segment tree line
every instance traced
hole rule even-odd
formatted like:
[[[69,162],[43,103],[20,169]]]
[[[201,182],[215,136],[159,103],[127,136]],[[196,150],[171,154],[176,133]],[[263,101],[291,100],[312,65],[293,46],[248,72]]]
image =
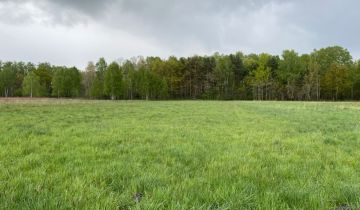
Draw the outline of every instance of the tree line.
[[[339,46],[333,46],[314,51],[309,54],[300,54],[292,50],[284,50],[281,56],[271,55],[266,53],[246,55],[240,52],[228,55],[224,55],[217,53],[211,56],[196,56],[179,58],[172,56],[167,59],[162,59],[158,57],[138,57],[108,64],[103,57],[95,63],[89,62],[84,72],[74,67],[53,66],[48,63],[37,64],[20,62],[0,62],[0,97],[82,97],[92,99],[123,99],[127,100],[138,99],[149,99],[153,100],[168,99],[198,99],[221,100],[360,100],[360,61],[354,61],[348,50]]]

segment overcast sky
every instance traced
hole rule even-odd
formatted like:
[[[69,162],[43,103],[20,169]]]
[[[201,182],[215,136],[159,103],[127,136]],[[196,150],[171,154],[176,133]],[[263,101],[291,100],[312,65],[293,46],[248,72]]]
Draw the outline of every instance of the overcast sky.
[[[88,61],[96,61],[100,57],[104,57],[109,61],[141,55],[147,56],[152,55],[165,58],[171,55],[184,56],[211,54],[215,52],[228,53],[239,51],[246,53],[255,53],[266,52],[279,55],[285,49],[293,49],[301,53],[307,53],[319,48],[332,45],[340,45],[349,49],[355,59],[360,57],[360,1],[356,0],[223,0],[86,0],[0,0],[0,60],[31,61],[35,63],[47,61],[55,65],[66,65],[84,68]]]

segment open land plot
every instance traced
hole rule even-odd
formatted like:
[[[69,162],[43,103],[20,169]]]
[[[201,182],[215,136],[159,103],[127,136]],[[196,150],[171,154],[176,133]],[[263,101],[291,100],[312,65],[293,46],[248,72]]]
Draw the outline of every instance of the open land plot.
[[[360,103],[213,101],[105,101],[38,99],[8,100],[0,99],[0,209],[308,209],[327,209],[344,208],[360,209]]]

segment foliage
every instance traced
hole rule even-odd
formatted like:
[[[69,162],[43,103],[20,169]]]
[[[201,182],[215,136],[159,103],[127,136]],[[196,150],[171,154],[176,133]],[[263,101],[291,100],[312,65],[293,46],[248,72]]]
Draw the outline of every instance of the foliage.
[[[57,67],[55,71],[55,73],[53,77],[52,84],[53,90],[52,95],[58,97],[75,97],[79,96],[80,92],[81,80],[81,75],[79,71],[79,70],[74,67],[73,68]]]
[[[9,96],[13,96],[15,91],[16,77],[16,70],[11,62],[6,62],[1,66],[2,70],[0,72],[0,85],[1,91],[3,96],[7,97]]]
[[[116,64],[110,67],[104,58],[100,58],[96,64],[89,62],[85,70],[80,72],[80,78],[77,71],[67,71],[71,68],[55,66],[45,63],[41,63],[37,66],[31,63],[15,62],[0,63],[0,96],[22,96],[24,88],[28,89],[25,77],[32,71],[39,77],[41,86],[43,90],[39,96],[68,97],[83,97],[95,99],[123,99],[127,100],[140,99],[147,99],[151,100],[168,99],[251,100],[360,100],[360,77],[359,62],[354,61],[348,50],[337,45],[313,51],[309,54],[300,54],[292,50],[284,50],[281,57],[264,53],[246,55],[240,52],[228,55],[224,55],[217,53],[211,56],[203,56],[195,55],[187,58],[183,57],[178,58],[173,56],[166,59],[158,57],[135,57]]]
[[[85,70],[85,72],[83,72],[83,76],[82,78],[83,84],[85,91],[84,95],[89,98],[94,97],[95,94],[92,94],[92,90],[94,87],[95,82],[96,78],[96,68],[93,62],[89,62]]]
[[[120,98],[123,92],[122,89],[123,84],[122,83],[122,72],[118,64],[114,62],[108,66],[108,67],[105,73],[104,80],[104,93],[112,99],[112,100]]]
[[[53,78],[53,67],[48,63],[40,63],[36,69],[35,72],[39,77],[41,86],[45,87],[44,97],[45,96],[51,96],[52,92],[52,83],[51,85]]]
[[[38,76],[33,72],[29,72],[24,78],[23,85],[23,94],[24,96],[35,97],[39,97],[44,95],[45,89],[41,84],[40,81],[40,77]]]

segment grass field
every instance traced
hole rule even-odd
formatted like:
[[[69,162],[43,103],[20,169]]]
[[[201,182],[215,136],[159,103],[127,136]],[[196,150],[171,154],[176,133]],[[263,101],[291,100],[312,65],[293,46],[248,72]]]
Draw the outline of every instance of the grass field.
[[[275,209],[360,209],[360,103],[267,102],[173,101],[156,102],[128,101],[36,100],[2,100],[0,106],[0,209]]]

